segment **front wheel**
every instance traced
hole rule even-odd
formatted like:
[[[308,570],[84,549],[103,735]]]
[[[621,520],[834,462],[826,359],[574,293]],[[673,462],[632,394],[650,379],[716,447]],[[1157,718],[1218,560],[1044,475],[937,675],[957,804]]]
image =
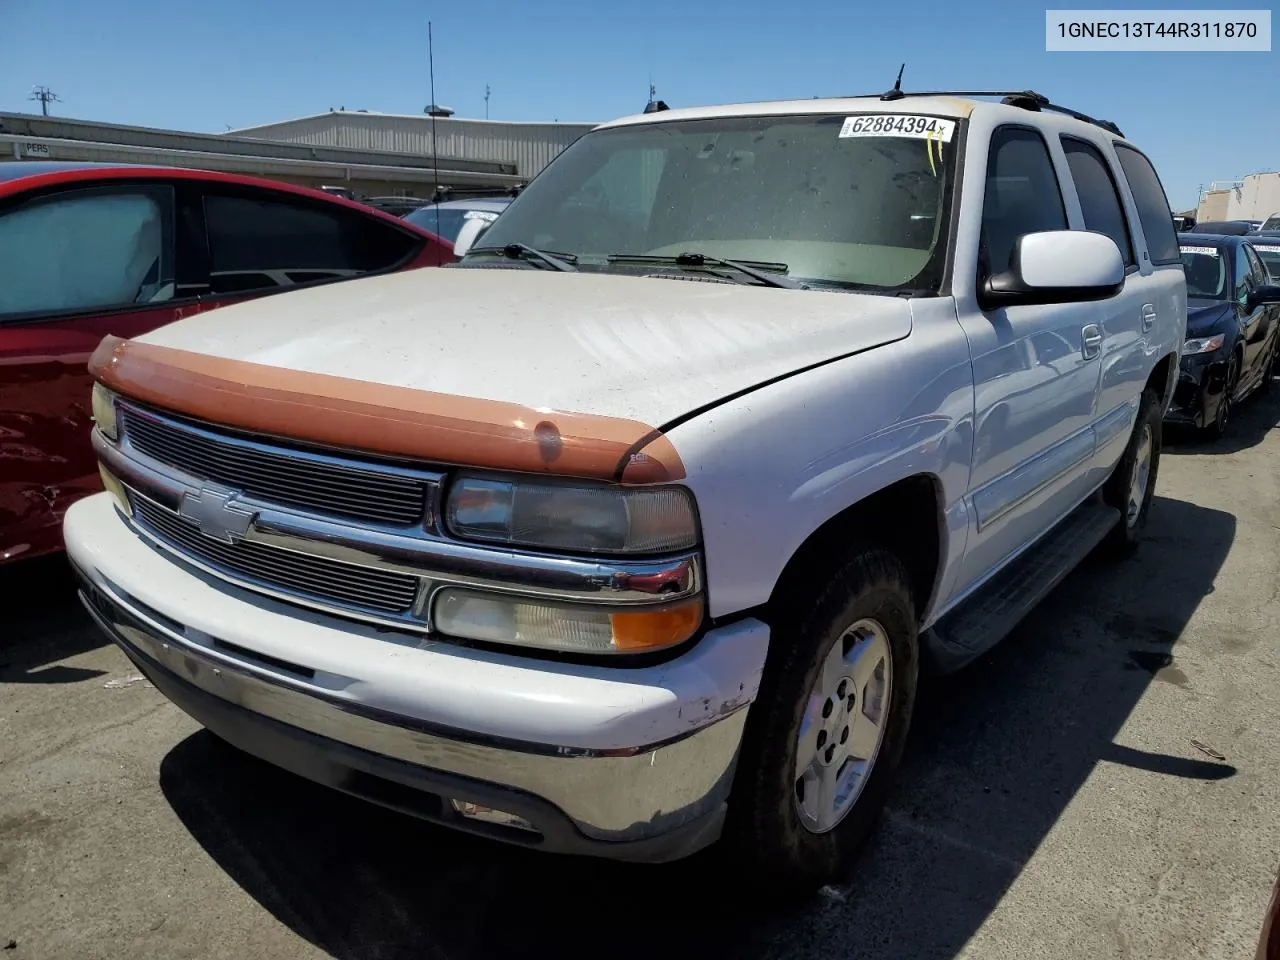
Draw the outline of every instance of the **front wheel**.
[[[1213,420],[1205,429],[1205,434],[1212,440],[1220,440],[1226,435],[1234,402],[1234,396],[1239,376],[1239,370],[1237,361],[1234,355],[1229,361],[1222,395]]]
[[[752,708],[729,809],[724,845],[743,881],[776,895],[801,895],[836,878],[866,842],[883,806],[904,745],[914,703],[919,660],[916,615],[906,570],[896,556],[875,546],[852,549],[823,584],[776,627],[760,692]]]
[[[1137,545],[1145,528],[1158,472],[1162,441],[1162,416],[1159,399],[1153,390],[1146,388],[1141,395],[1138,412],[1128,446],[1103,488],[1103,501],[1121,511],[1121,520],[1109,535],[1107,545],[1115,553],[1124,554],[1132,551]]]

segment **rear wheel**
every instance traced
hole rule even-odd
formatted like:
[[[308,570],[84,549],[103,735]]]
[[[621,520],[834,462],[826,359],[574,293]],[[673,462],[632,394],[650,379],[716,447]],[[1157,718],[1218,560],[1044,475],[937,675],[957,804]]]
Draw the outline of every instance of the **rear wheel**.
[[[749,721],[729,809],[724,842],[738,878],[771,895],[801,895],[836,878],[853,859],[873,830],[902,752],[914,702],[919,659],[916,617],[907,574],[899,559],[883,549],[867,546],[852,549],[806,602],[795,604],[774,630],[770,659]]]
[[[1125,554],[1135,549],[1145,528],[1157,476],[1162,443],[1162,418],[1159,399],[1154,391],[1147,387],[1143,392],[1128,446],[1103,489],[1103,501],[1121,511],[1121,521],[1109,534],[1107,545],[1114,553]]]

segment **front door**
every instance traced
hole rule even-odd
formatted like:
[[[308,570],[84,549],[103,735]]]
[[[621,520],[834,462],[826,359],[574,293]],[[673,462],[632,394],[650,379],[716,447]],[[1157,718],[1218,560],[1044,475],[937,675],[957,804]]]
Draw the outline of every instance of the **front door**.
[[[960,321],[970,342],[975,386],[974,446],[969,498],[970,526],[965,556],[954,596],[959,596],[1036,538],[1087,494],[1088,470],[1094,451],[1093,423],[1104,337],[1096,304],[1067,303],[982,310],[960,306]],[[991,140],[982,223],[983,273],[999,273],[1008,267],[1016,239],[1028,233],[1069,228],[1058,171],[1046,141],[1036,129],[1011,125],[997,128]]]

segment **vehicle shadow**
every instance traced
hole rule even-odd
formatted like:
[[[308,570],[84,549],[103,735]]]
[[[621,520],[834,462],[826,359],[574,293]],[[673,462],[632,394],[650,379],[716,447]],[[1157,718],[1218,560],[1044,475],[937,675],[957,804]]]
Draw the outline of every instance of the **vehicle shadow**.
[[[765,910],[736,901],[713,854],[655,868],[549,856],[458,835],[363,803],[273,769],[200,732],[177,745],[162,761],[161,787],[173,810],[210,856],[271,914],[313,944],[341,960],[424,957],[486,958],[510,952],[574,957],[606,951],[611,957],[871,957],[908,960],[954,957],[988,917],[1098,763],[1127,764],[1159,775],[1220,781],[1236,772],[1189,746],[1193,731],[1171,731],[1167,751],[1148,752],[1112,743],[1117,732],[1152,682],[1187,683],[1175,653],[1179,636],[1214,581],[1236,534],[1234,516],[1160,497],[1150,510],[1150,540],[1135,556],[1117,563],[1092,558],[1077,570],[992,653],[959,674],[925,687],[901,776],[877,834],[845,883],[828,888],[797,908]]]
[[[89,620],[77,596],[77,587],[68,562],[64,554],[14,562],[0,568],[0,649],[0,683],[74,683],[104,675],[103,671],[55,665],[57,661],[104,646],[109,641]]]
[[[1271,430],[1280,425],[1280,383],[1274,383],[1268,393],[1255,393],[1233,409],[1225,436],[1219,440],[1210,440],[1185,425],[1165,424],[1163,453],[1174,455],[1217,455],[1239,453],[1259,445]]]

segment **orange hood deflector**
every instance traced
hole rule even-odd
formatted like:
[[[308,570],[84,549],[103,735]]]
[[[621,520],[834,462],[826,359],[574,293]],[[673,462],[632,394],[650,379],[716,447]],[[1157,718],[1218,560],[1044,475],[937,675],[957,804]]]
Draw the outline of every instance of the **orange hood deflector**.
[[[540,410],[518,404],[458,396],[275,367],[106,336],[89,361],[90,372],[102,385],[137,401],[214,424],[305,443],[421,461],[640,484],[684,479],[685,469],[672,443],[656,429],[639,421],[588,414]]]

